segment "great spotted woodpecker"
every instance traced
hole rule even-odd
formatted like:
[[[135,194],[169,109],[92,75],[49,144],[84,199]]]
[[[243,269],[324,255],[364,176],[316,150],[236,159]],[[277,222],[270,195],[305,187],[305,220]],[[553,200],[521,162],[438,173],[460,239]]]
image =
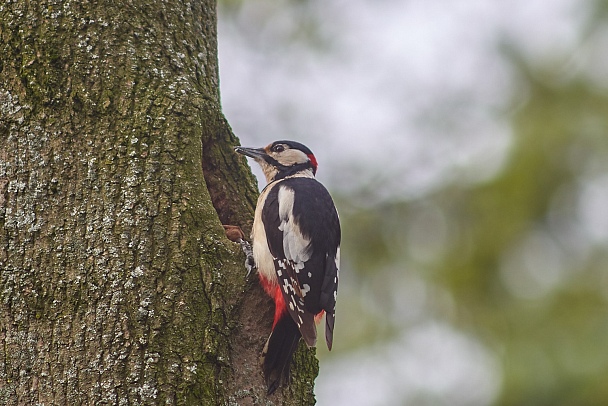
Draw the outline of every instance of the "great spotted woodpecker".
[[[298,142],[288,141],[277,141],[263,148],[234,148],[237,152],[253,158],[262,168],[268,183],[258,198],[252,231],[253,257],[263,289],[275,300],[275,310],[272,331],[262,352],[262,367],[269,395],[289,380],[291,360],[301,336],[310,348],[316,345],[317,335],[315,322],[325,313],[325,337],[328,348],[332,347],[339,265],[341,232],[338,215],[332,199],[325,187],[314,178],[317,168],[317,162],[311,150]]]

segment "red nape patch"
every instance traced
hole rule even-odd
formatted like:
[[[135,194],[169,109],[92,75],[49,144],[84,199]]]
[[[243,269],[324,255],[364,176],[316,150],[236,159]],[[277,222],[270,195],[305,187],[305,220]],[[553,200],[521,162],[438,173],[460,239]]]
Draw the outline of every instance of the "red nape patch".
[[[275,304],[275,311],[273,324],[272,328],[273,330],[279,320],[283,314],[287,312],[287,308],[285,302],[280,286],[270,281],[264,277],[259,273],[259,278],[262,286],[266,293],[274,300]]]
[[[313,173],[317,174],[316,173],[318,166],[317,160],[313,154],[309,154],[307,155],[310,160],[313,167]]]

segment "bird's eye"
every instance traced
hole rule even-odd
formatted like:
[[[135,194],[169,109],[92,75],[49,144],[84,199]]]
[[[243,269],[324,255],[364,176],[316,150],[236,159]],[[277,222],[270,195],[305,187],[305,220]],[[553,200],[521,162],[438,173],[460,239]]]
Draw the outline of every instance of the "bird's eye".
[[[277,152],[279,153],[284,151],[284,146],[280,144],[277,144],[272,148],[273,152]]]

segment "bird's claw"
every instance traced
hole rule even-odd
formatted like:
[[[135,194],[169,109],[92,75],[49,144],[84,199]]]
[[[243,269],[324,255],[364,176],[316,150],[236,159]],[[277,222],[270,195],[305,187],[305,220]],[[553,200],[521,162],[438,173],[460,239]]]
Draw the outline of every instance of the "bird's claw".
[[[246,256],[245,267],[247,270],[246,278],[247,276],[248,278],[254,268],[255,270],[255,264],[253,256],[253,252],[252,247],[250,243],[244,239],[244,234],[241,229],[237,226],[227,225],[223,225],[224,229],[225,229],[227,238],[234,242],[239,243],[242,249]]]
[[[250,277],[249,276],[254,268],[255,270],[255,262],[254,260],[252,247],[250,243],[248,241],[244,240],[239,240],[241,241],[237,241],[241,246],[242,249],[246,256],[245,265],[247,272],[246,277]]]

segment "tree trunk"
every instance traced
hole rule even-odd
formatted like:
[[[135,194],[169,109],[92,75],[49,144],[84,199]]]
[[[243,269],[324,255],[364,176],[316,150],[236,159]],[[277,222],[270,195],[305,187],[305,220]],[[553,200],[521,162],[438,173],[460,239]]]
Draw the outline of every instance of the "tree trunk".
[[[259,288],[255,276],[245,280],[244,257],[238,246],[225,238],[221,223],[240,225],[248,233],[257,194],[256,183],[244,160],[231,150],[238,143],[222,115],[219,101],[215,1],[150,0],[73,2],[61,0],[13,0],[0,6],[0,405],[191,404],[267,404],[258,358],[272,323],[272,305]],[[301,348],[297,355],[293,385],[270,399],[270,404],[314,404],[312,386],[318,369],[312,351]]]

